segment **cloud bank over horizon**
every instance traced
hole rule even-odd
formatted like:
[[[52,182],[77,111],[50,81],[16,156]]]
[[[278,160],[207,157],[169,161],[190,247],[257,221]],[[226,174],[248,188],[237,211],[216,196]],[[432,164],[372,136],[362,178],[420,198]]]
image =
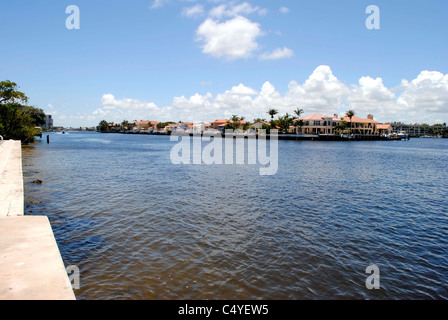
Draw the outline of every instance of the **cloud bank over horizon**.
[[[320,65],[311,74],[304,83],[300,84],[296,81],[289,81],[287,93],[281,94],[270,81],[265,81],[260,89],[254,89],[241,83],[215,95],[209,92],[195,94],[189,97],[181,96],[173,97],[171,103],[165,106],[158,106],[154,102],[128,98],[116,98],[117,93],[104,93],[100,100],[100,107],[90,114],[72,116],[55,114],[55,124],[69,126],[73,123],[83,122],[88,126],[95,126],[102,120],[117,122],[137,120],[177,121],[193,122],[212,121],[218,119],[228,119],[234,114],[245,117],[250,121],[259,117],[268,119],[267,112],[269,108],[277,108],[280,115],[293,112],[296,108],[304,109],[305,114],[317,113],[332,115],[336,113],[341,115],[349,109],[354,109],[358,115],[364,117],[368,114],[373,114],[378,122],[401,121],[407,123],[439,123],[446,122],[448,115],[448,76],[436,71],[422,71],[415,79],[409,80],[403,79],[396,87],[388,88],[383,84],[383,78],[361,77],[357,84],[348,85],[339,80],[333,73],[329,65]],[[51,111],[55,111],[55,107],[51,105]]]

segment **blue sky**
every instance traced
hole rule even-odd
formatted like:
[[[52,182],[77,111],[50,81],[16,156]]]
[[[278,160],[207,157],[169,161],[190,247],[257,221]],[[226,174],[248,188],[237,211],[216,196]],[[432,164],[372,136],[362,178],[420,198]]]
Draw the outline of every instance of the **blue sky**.
[[[103,119],[119,122],[123,120],[210,121],[238,114],[250,120],[258,116],[266,117],[266,111],[272,106],[285,114],[300,106],[307,113],[340,114],[352,107],[361,117],[371,112],[378,121],[429,122],[448,122],[448,49],[446,31],[448,27],[448,2],[441,0],[417,1],[344,0],[290,1],[169,0],[97,1],[31,1],[16,0],[0,2],[0,25],[2,32],[0,58],[0,79],[15,81],[30,98],[30,103],[53,115],[57,126],[93,126]],[[80,30],[66,29],[66,8],[71,4],[80,8]],[[375,4],[380,10],[380,30],[366,29],[366,7]]]

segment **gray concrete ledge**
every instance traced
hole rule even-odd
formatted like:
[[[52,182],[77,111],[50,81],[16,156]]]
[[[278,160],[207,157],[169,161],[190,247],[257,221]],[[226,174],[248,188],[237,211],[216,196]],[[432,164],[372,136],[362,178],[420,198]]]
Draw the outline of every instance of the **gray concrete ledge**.
[[[46,216],[24,216],[24,197],[22,168],[21,145],[20,141],[0,141],[0,300],[76,300],[75,296],[55,239],[49,220]]]
[[[75,296],[56,243],[48,218],[44,216],[26,216],[22,217],[7,217],[0,218],[0,300],[74,300]]]
[[[0,217],[11,216],[24,216],[24,193],[23,184],[22,161],[21,142],[9,140],[7,141],[2,141],[0,145]]]

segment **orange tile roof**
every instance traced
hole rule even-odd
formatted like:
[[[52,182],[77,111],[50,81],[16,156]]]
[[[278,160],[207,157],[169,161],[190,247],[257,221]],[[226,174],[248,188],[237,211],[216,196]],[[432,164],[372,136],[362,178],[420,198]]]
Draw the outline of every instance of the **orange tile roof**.
[[[377,129],[391,129],[392,127],[392,125],[390,124],[377,124]]]
[[[305,116],[298,119],[298,120],[302,120],[307,121],[314,120],[319,121],[324,119],[322,118],[333,118],[330,116],[319,114],[311,114],[306,116]]]
[[[351,120],[350,119],[349,117],[345,116],[344,116],[340,118],[342,119],[340,120],[344,119],[344,121],[355,123],[379,123],[376,121],[371,119],[365,118],[361,118],[357,116],[353,116]]]
[[[252,124],[254,125],[258,123],[267,124],[265,125],[269,125],[271,124],[265,121],[258,121]]]

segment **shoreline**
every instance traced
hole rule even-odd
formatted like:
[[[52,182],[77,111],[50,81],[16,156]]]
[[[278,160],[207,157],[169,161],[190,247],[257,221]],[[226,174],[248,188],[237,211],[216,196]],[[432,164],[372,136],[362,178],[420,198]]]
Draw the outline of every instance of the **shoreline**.
[[[75,296],[58,247],[51,225],[47,216],[32,216],[24,214],[24,182],[22,166],[22,147],[20,141],[7,140],[0,142],[0,232],[2,236],[0,242],[0,250],[2,254],[0,261],[0,300],[76,300]]]
[[[346,137],[338,135],[309,135],[287,134],[280,133],[275,137],[279,140],[311,141],[394,141],[409,140],[410,138],[408,135],[406,138],[394,137],[388,137],[369,135],[354,135],[350,137]],[[167,133],[159,133],[137,132],[106,132],[94,131],[100,133],[126,134],[133,135],[139,135],[170,136],[173,134],[171,132]],[[205,132],[200,134],[197,134],[189,132],[181,132],[176,135],[179,136],[191,136],[189,137],[198,136],[215,136],[220,134],[218,133],[211,132],[209,133]],[[240,134],[233,134],[234,138],[241,137],[247,138],[250,136],[254,136],[258,139],[260,134],[250,133],[242,133]],[[266,139],[270,139],[270,134],[263,135]],[[226,138],[226,133],[221,133],[221,137]]]

